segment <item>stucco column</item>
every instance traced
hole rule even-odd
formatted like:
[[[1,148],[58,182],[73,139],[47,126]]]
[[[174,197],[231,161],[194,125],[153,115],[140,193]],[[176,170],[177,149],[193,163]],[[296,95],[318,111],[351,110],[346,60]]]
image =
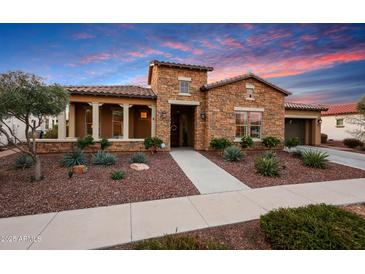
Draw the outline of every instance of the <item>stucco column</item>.
[[[74,138],[75,136],[75,105],[74,103],[70,103],[69,106],[69,137]]]
[[[92,137],[95,139],[93,140],[98,140],[99,138],[99,103],[94,103],[93,101],[92,106]]]
[[[129,109],[130,105],[125,103],[126,104],[120,105],[123,109],[123,139],[125,140],[129,139]]]
[[[155,137],[156,133],[156,106],[154,105],[152,105],[150,106],[151,110],[151,137]]]
[[[58,115],[58,139],[65,139],[66,137],[66,115],[65,110]]]

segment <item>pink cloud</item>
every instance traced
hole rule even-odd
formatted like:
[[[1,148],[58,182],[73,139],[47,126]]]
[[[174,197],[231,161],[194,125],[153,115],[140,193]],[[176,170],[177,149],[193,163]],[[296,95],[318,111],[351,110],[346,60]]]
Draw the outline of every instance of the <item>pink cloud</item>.
[[[314,35],[306,34],[304,36],[303,34],[300,38],[302,39],[300,40],[307,41],[312,41],[317,39],[319,38]]]
[[[127,54],[134,57],[143,57],[146,55],[144,53],[136,51],[130,51],[132,52],[128,52]]]
[[[254,24],[248,23],[244,23],[239,25],[241,26],[245,29],[249,30],[253,28],[254,26]]]
[[[90,39],[95,38],[95,35],[85,32],[79,32],[81,33],[76,33],[72,36],[74,40],[79,40]]]
[[[177,49],[183,51],[189,51],[190,49],[191,48],[184,44],[183,43],[170,41],[167,41],[162,43],[162,46],[167,47],[174,49]]]
[[[112,54],[105,52],[101,52],[99,53],[93,54],[82,57],[79,62],[82,64],[86,64],[94,62],[98,62],[108,60],[115,56],[112,55]]]
[[[278,77],[301,74],[305,72],[331,67],[338,63],[344,63],[361,60],[365,60],[365,50],[359,49],[361,50],[339,52],[326,54],[319,54],[311,56],[307,56],[303,57],[301,56],[283,59],[269,62],[268,60],[252,60],[248,63],[242,64],[229,64],[230,62],[224,67],[217,67],[211,74],[211,81],[219,80],[241,74],[245,74],[250,70],[254,73],[267,78],[274,77]]]
[[[205,47],[210,49],[214,49],[218,48],[218,46],[210,42],[209,40],[205,39],[199,42]]]
[[[218,38],[217,41],[223,46],[227,46],[233,48],[243,48],[243,45],[239,42],[233,38],[231,37],[227,37],[229,38],[223,38],[225,39]]]
[[[290,36],[291,35],[289,32],[282,30],[271,30],[269,31],[264,33],[258,34],[253,35],[255,36],[249,36],[246,40],[247,43],[251,46],[261,46],[261,45],[271,41],[273,40],[285,38]]]
[[[139,75],[134,77],[127,81],[129,84],[134,85],[143,86],[147,86],[147,75],[143,74],[145,75]]]

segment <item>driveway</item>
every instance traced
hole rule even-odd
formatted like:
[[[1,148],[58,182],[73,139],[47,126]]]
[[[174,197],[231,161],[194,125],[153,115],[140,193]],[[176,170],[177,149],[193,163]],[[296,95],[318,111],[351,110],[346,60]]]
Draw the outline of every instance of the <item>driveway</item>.
[[[363,154],[356,153],[344,151],[328,148],[319,147],[305,146],[298,146],[297,148],[300,150],[304,150],[313,149],[328,153],[329,155],[329,160],[336,163],[352,167],[360,169],[365,170],[365,155]]]

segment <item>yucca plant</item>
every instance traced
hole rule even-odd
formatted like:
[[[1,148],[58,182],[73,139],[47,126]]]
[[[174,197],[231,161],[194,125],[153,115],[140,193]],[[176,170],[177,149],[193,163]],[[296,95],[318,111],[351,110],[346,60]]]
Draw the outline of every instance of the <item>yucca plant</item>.
[[[266,157],[260,156],[262,157],[257,158],[255,162],[255,166],[257,173],[258,173],[264,176],[272,177],[279,176],[279,161],[277,157],[273,157],[269,158],[270,157]]]
[[[117,160],[115,156],[111,154],[104,151],[98,151],[97,153],[93,155],[92,159],[92,163],[95,165],[102,165],[106,166],[110,165],[114,165],[116,161]]]
[[[146,163],[147,161],[147,157],[145,153],[142,152],[138,152],[133,154],[130,160],[133,163]]]
[[[302,158],[304,165],[315,168],[322,168],[322,169],[326,168],[326,164],[328,160],[329,155],[325,152],[321,152],[317,150],[307,150],[302,153]]]
[[[271,151],[265,151],[262,155],[262,157],[267,158],[277,158],[277,154],[275,152]]]
[[[245,156],[244,153],[242,153],[239,147],[235,146],[230,146],[225,149],[223,153],[223,158],[227,161],[235,162],[237,161],[241,161],[244,157]]]
[[[123,179],[125,175],[123,171],[121,170],[116,170],[112,172],[111,175],[111,179],[114,180],[119,180]]]
[[[62,166],[67,167],[72,167],[76,165],[84,165],[87,163],[85,155],[81,149],[79,148],[75,148],[70,152],[66,153],[63,158],[60,162]]]

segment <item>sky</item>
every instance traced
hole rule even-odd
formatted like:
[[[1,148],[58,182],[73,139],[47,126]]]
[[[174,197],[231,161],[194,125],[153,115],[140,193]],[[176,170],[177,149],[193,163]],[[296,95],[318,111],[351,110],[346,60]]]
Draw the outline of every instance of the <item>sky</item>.
[[[47,83],[56,83],[64,85],[147,85],[148,63],[154,59],[166,61],[213,66],[215,71],[208,73],[208,83],[245,73],[252,72],[293,93],[287,100],[296,102],[330,104],[355,102],[365,95],[365,24],[249,24],[244,24],[0,24],[0,73],[17,70],[33,73],[43,77]]]

